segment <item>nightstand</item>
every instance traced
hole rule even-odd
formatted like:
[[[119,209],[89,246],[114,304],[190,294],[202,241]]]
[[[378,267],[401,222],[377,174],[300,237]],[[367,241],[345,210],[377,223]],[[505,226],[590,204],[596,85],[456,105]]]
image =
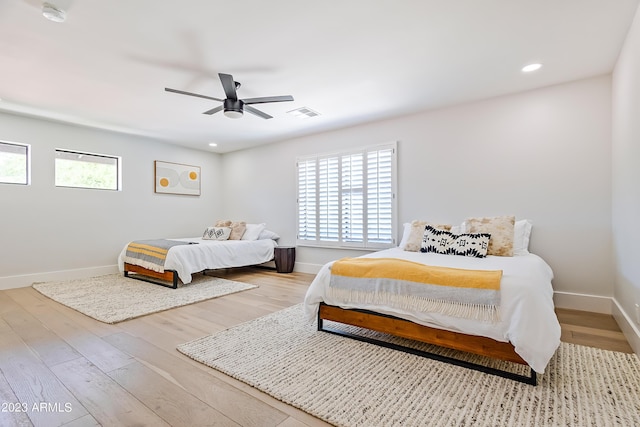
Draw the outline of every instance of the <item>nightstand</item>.
[[[274,248],[274,256],[277,273],[290,273],[293,271],[295,262],[295,247],[285,246],[279,246]]]

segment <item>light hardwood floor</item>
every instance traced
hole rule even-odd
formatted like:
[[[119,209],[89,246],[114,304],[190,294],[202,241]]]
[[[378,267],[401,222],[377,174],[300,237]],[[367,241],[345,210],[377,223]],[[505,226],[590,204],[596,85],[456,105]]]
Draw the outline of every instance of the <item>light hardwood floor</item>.
[[[177,352],[177,345],[227,328],[301,302],[313,275],[300,273],[282,274],[259,268],[242,268],[208,273],[223,278],[257,284],[258,288],[112,325],[98,322],[47,298],[30,288],[0,291],[0,426],[85,426],[106,425],[143,426],[274,426],[285,427],[324,426],[328,424],[240,382],[196,362]],[[563,341],[620,351],[633,352],[611,316],[560,309],[556,311],[562,325]]]

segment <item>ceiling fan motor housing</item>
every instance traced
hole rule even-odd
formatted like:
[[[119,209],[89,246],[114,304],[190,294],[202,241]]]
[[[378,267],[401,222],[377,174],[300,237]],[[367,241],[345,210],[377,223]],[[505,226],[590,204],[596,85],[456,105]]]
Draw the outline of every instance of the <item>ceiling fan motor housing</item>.
[[[223,109],[226,116],[234,118],[240,118],[243,114],[243,101],[241,100],[225,99],[223,103]]]

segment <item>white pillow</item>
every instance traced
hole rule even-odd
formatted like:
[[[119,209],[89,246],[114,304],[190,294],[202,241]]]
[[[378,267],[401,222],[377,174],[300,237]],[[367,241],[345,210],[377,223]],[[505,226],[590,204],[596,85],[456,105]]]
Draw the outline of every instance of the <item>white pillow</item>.
[[[258,240],[266,240],[270,239],[273,240],[277,240],[281,237],[278,234],[272,231],[265,229],[260,233],[259,237],[258,235]]]
[[[405,247],[411,233],[411,227],[412,229],[411,223],[404,223],[403,226],[403,234],[400,242],[398,246],[399,248],[404,250]]]
[[[529,244],[532,227],[532,223],[528,220],[516,220],[514,227],[513,254],[515,256],[521,255],[525,255],[529,254],[528,248]]]
[[[261,232],[265,230],[266,226],[266,223],[262,223],[260,224],[246,224],[246,228],[245,232],[242,236],[241,240],[258,240]]]
[[[205,240],[216,240],[221,241],[228,240],[231,232],[231,227],[208,227],[203,234],[202,239]]]

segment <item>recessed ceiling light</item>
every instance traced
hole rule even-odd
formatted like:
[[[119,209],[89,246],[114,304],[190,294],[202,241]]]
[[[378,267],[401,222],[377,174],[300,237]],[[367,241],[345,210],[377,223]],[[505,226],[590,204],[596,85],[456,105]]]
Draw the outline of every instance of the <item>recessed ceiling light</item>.
[[[533,63],[523,67],[521,71],[524,72],[532,72],[537,70],[541,68],[542,66],[542,64],[538,63]]]
[[[45,2],[42,7],[42,13],[45,18],[54,22],[64,22],[66,18],[66,12],[49,3]]]
[[[209,143],[208,145],[212,147],[217,147],[217,143]]]

